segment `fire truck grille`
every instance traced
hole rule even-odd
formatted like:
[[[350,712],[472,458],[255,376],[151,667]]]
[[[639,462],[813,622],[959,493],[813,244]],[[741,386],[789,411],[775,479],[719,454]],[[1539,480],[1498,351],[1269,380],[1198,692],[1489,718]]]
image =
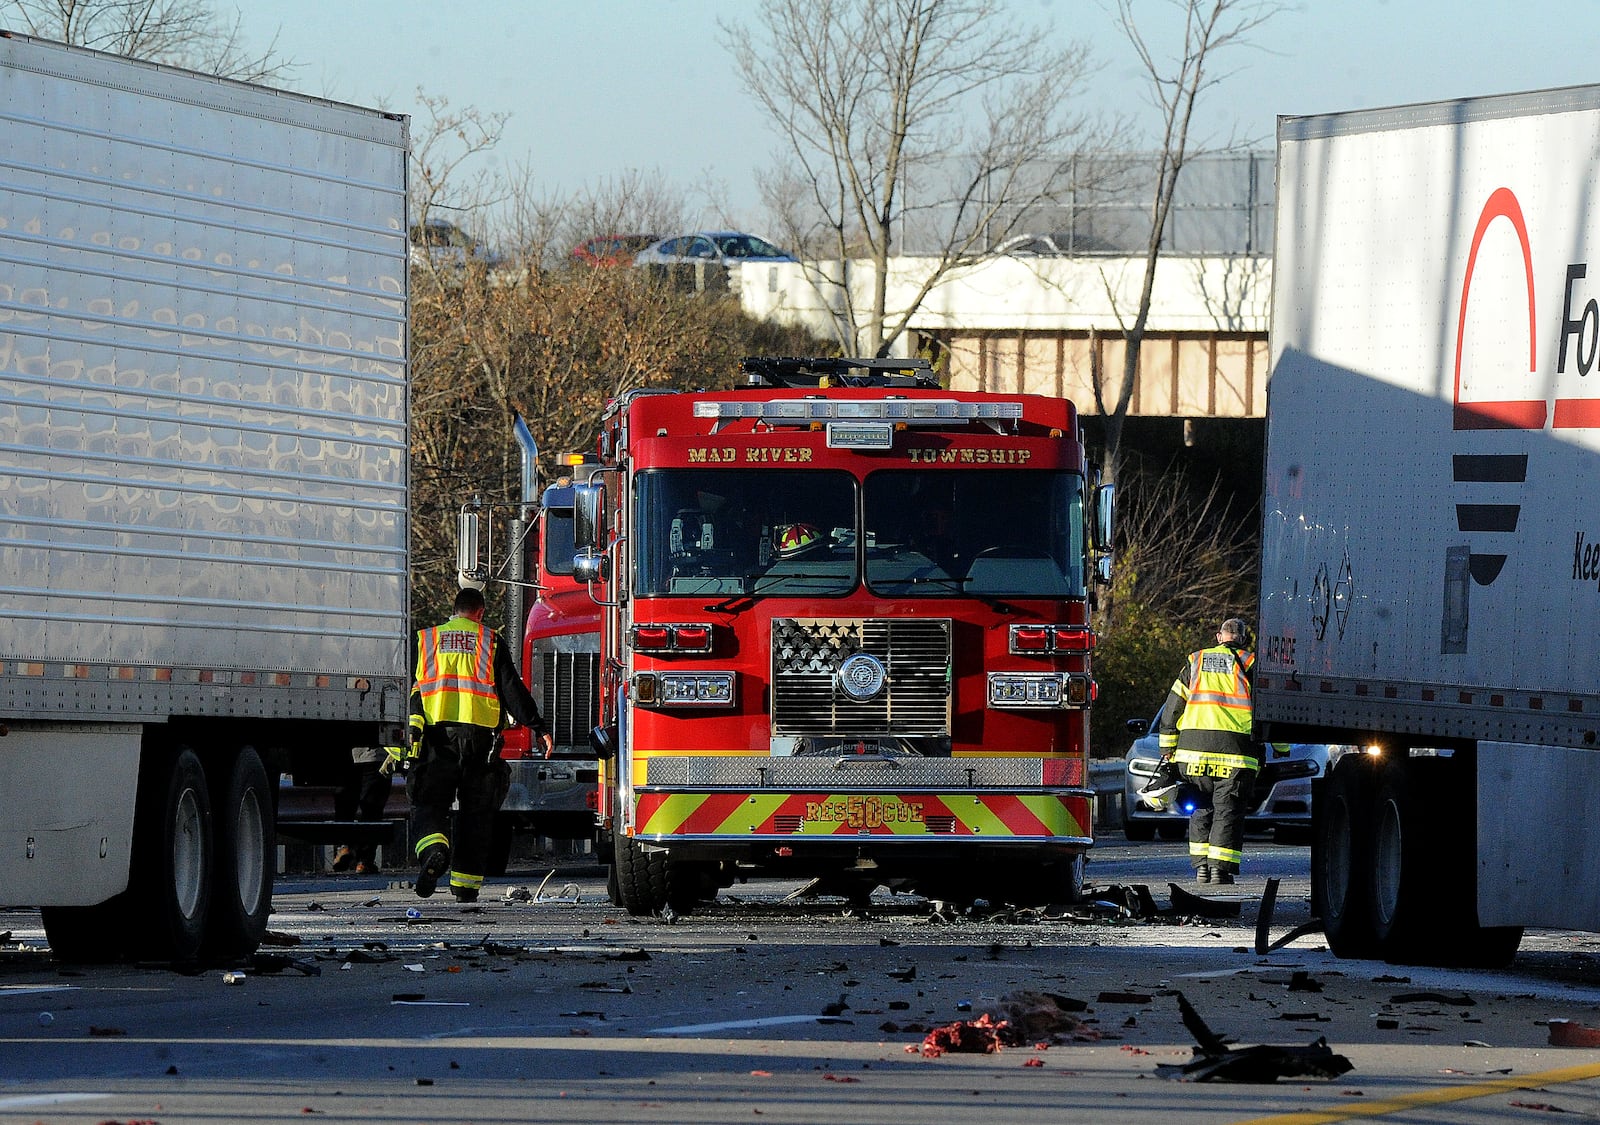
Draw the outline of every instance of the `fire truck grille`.
[[[595,652],[547,652],[542,654],[543,688],[540,701],[542,714],[549,727],[556,746],[589,747],[589,732],[598,723],[599,705],[599,654]]]
[[[776,618],[772,624],[772,731],[779,735],[812,737],[949,736],[951,723],[951,621],[947,619],[804,619]],[[838,673],[843,662],[860,652],[876,658],[886,672],[882,689],[864,701],[851,698],[840,685]]]

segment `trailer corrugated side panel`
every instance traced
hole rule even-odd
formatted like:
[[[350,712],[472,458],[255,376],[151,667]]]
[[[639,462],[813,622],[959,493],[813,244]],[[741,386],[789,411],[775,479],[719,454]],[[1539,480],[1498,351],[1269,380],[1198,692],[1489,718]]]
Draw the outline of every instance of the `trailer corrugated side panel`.
[[[406,122],[403,118],[30,40],[0,39],[0,564],[0,709],[9,716],[201,713],[343,717],[370,713],[380,692],[351,691],[361,677],[404,677],[407,636]]]
[[[1265,720],[1564,745],[1592,744],[1600,714],[1600,512],[1600,371],[1594,370],[1600,321],[1600,230],[1594,223],[1600,179],[1600,86],[1281,122],[1266,486],[1257,717]]]

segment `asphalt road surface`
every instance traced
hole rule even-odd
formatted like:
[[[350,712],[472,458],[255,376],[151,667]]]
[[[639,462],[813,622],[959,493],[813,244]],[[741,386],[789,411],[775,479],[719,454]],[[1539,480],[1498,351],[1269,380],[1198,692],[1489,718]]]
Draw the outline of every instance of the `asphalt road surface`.
[[[1258,922],[1268,877],[1280,880],[1267,945],[1308,921],[1307,849],[1251,840],[1242,881],[1232,888],[1194,888],[1181,843],[1125,844],[1116,836],[1097,847],[1089,878],[1101,901],[1075,910],[968,913],[880,890],[865,913],[788,881],[739,884],[688,917],[635,920],[607,903],[600,869],[531,867],[496,882],[476,908],[414,896],[405,877],[326,876],[280,880],[268,945],[254,964],[183,973],[166,966],[71,967],[49,961],[37,911],[0,911],[0,1123],[420,1122],[877,1123],[925,1122],[1295,1122],[1470,1123],[1600,1119],[1600,1048],[1551,1045],[1551,1036],[1600,1026],[1600,936],[1560,932],[1532,934],[1508,972],[1436,971],[1330,958],[1316,932],[1258,955]],[[1160,1069],[1194,1063],[1196,1032],[1180,1015],[1179,993],[1206,1027],[1238,1050],[1280,1047],[1223,1062],[1265,1062],[1344,1074],[1300,1074],[1267,1084],[1167,1080]],[[1000,1034],[1013,1041],[993,1052],[929,1051],[927,1043],[985,1042]],[[1172,882],[1213,900],[1172,910]],[[1011,1023],[1006,1034],[984,1030],[984,1015]],[[1195,914],[1237,906],[1237,918]]]

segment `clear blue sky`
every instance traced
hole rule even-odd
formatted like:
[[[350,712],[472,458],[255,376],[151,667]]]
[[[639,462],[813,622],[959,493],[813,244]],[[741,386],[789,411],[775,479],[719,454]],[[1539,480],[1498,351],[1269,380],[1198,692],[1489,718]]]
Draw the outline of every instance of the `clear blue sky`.
[[[506,166],[530,168],[540,195],[559,196],[628,170],[658,171],[687,192],[703,180],[719,184],[737,222],[759,228],[762,213],[753,173],[778,146],[766,120],[750,103],[719,40],[718,20],[748,19],[756,5],[746,0],[240,0],[250,45],[263,48],[276,32],[280,52],[302,62],[292,85],[305,93],[412,113],[417,86],[458,106],[511,114],[496,157]],[[1500,0],[1302,0],[1254,36],[1255,47],[1230,52],[1224,60],[1229,76],[1200,103],[1198,127],[1212,138],[1235,134],[1271,147],[1276,115],[1311,113],[1600,82],[1600,0],[1547,0],[1531,5]],[[1152,141],[1158,124],[1132,54],[1101,0],[1008,0],[1020,23],[1054,25],[1053,38],[1088,42],[1102,64],[1086,108],[1132,113]],[[1179,10],[1166,0],[1138,0],[1142,23],[1154,34],[1164,25],[1176,35]]]

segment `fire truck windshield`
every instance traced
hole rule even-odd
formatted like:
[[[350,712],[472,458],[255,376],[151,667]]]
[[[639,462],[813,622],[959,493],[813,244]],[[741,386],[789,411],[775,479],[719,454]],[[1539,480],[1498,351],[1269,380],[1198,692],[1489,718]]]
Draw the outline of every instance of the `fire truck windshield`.
[[[1040,470],[977,469],[930,472],[887,470],[869,474],[864,485],[865,578],[872,593],[895,596],[947,596],[953,588],[969,595],[1082,596],[1084,592],[1082,480],[1077,474]]]
[[[1083,596],[1085,578],[1081,476],[1064,471],[992,469],[884,470],[870,474],[861,487],[846,471],[777,469],[647,470],[637,476],[634,540],[637,596],[842,596],[857,588],[863,572],[873,594],[898,597]]]

